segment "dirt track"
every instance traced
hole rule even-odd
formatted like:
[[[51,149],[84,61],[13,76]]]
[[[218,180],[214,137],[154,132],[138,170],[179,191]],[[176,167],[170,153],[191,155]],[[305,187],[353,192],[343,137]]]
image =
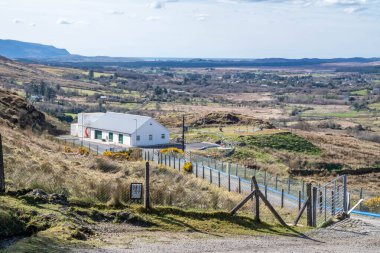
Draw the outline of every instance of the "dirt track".
[[[101,253],[116,252],[139,252],[143,253],[158,252],[257,252],[341,252],[347,253],[368,252],[379,252],[380,248],[380,221],[369,219],[363,220],[351,219],[337,223],[327,228],[314,230],[306,234],[304,238],[285,237],[275,236],[259,236],[255,237],[251,236],[221,237],[213,235],[206,235],[194,233],[181,233],[149,232],[139,229],[132,229],[127,227],[110,227],[105,229],[106,232],[100,236],[99,240],[107,245],[104,249],[76,249],[71,252]]]

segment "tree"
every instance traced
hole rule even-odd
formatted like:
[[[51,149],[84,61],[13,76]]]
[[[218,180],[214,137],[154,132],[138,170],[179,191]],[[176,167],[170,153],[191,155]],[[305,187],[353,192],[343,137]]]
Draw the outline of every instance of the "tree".
[[[92,81],[94,78],[94,71],[92,70],[90,70],[88,74],[88,79]]]

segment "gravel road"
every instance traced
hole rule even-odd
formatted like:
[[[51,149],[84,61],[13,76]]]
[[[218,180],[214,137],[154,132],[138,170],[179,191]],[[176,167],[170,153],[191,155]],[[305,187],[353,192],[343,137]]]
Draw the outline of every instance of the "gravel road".
[[[196,233],[174,233],[145,231],[141,229],[131,229],[129,225],[105,228],[106,233],[102,234],[97,240],[106,246],[100,249],[77,249],[71,251],[73,252],[98,253],[108,253],[113,252],[117,253],[126,252],[142,253],[165,252],[181,252],[185,253],[204,252],[301,252],[313,253],[314,252],[342,252],[346,253],[371,252],[380,252],[380,220],[352,218],[335,224],[327,228],[313,230],[309,232],[302,238],[279,236],[238,236],[230,237],[200,234]]]

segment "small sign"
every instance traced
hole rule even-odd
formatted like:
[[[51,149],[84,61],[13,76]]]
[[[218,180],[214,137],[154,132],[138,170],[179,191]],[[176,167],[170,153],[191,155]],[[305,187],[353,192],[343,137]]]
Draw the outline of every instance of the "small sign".
[[[141,200],[142,198],[142,183],[131,183],[130,188],[130,199],[133,200]]]

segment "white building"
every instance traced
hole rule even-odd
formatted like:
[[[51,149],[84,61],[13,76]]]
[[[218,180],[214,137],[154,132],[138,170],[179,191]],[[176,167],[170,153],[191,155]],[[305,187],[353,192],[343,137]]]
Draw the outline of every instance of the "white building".
[[[128,114],[109,112],[105,113],[82,113],[78,114],[78,123],[71,124],[71,135],[84,138],[103,141],[109,143],[124,145],[133,147],[140,146],[152,146],[165,144],[169,144],[169,131],[163,126],[151,117]]]

